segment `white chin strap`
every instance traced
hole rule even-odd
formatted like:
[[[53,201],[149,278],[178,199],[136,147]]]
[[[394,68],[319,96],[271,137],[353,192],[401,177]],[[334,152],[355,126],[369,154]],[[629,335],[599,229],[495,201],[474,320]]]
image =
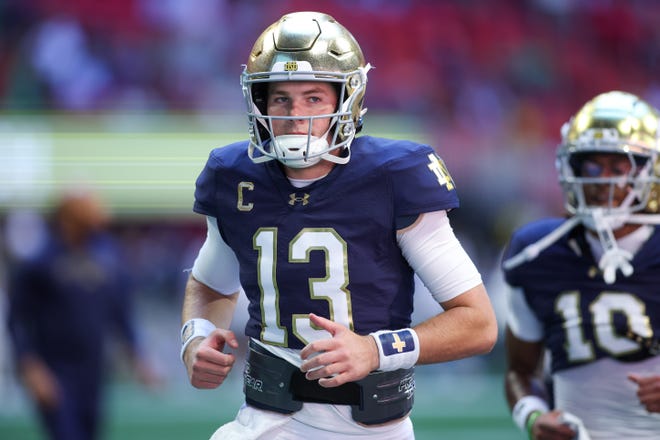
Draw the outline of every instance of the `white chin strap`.
[[[318,163],[323,159],[334,163],[341,164],[347,163],[350,158],[350,149],[348,149],[348,154],[342,157],[330,154],[327,138],[331,129],[333,129],[334,122],[321,137],[310,135],[282,135],[274,137],[272,141],[273,145],[272,149],[276,154],[277,158],[282,164],[291,168],[306,168],[314,165]]]
[[[279,161],[286,166],[293,168],[305,168],[316,164],[321,161],[322,155],[315,155],[315,153],[326,150],[329,146],[325,137],[320,137],[304,135],[281,135],[273,138],[273,151],[275,151]],[[307,156],[313,156],[308,158]]]
[[[599,267],[603,273],[603,277],[606,283],[613,284],[616,280],[616,271],[620,269],[624,276],[630,276],[633,272],[633,268],[630,262],[634,256],[631,253],[620,248],[617,243],[612,231],[617,228],[625,224],[625,220],[618,216],[605,216],[602,208],[592,209],[590,222],[584,222],[586,227],[593,230],[597,233],[604,252],[599,262]]]

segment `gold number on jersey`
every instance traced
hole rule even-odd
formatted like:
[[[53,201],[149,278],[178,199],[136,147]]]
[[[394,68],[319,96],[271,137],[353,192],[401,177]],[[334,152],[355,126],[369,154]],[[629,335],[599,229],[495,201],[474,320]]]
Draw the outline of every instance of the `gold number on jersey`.
[[[304,228],[289,242],[288,262],[298,264],[310,263],[310,252],[316,250],[324,253],[326,272],[323,278],[308,278],[308,292],[310,299],[327,301],[330,313],[330,319],[353,330],[353,324],[350,294],[347,288],[349,281],[346,243],[333,228]],[[279,301],[280,296],[276,278],[277,228],[260,228],[253,237],[253,246],[258,252],[258,282],[261,293],[262,332],[261,339],[265,342],[275,345],[288,346],[287,333],[285,327],[281,325]],[[312,325],[306,314],[293,314],[292,319],[293,333],[305,344],[316,340],[330,337],[327,332]]]
[[[580,291],[569,291],[561,294],[557,299],[555,306],[555,311],[562,316],[564,329],[566,333],[566,347],[568,360],[572,362],[579,362],[591,360],[594,356],[594,343],[615,357],[633,353],[639,349],[638,343],[632,341],[625,336],[617,333],[613,322],[615,314],[622,314],[626,319],[631,330],[638,334],[645,336],[652,335],[649,317],[647,316],[645,304],[636,296],[631,293],[604,291],[589,304],[589,317],[583,317],[580,308]],[[583,319],[590,319],[594,329],[594,336],[593,341],[589,341],[585,337],[582,325]]]

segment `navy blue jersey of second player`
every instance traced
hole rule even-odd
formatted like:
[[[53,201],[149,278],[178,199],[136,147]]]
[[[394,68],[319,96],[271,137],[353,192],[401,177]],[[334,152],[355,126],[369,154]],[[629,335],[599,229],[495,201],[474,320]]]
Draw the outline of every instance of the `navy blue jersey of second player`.
[[[430,147],[414,143],[362,136],[353,141],[351,160],[347,164],[335,166],[326,177],[303,188],[293,187],[276,161],[254,164],[247,155],[247,143],[242,142],[213,150],[196,184],[194,211],[217,218],[222,237],[234,251],[240,264],[240,279],[249,301],[246,334],[270,344],[300,349],[308,342],[319,338],[321,333],[311,326],[308,316],[310,312],[327,317],[361,334],[383,329],[395,329],[409,326],[412,312],[414,284],[413,272],[402,255],[396,241],[395,219],[425,212],[455,208],[458,202],[454,185],[444,165]]]
[[[505,272],[505,278],[510,285],[522,288],[528,305],[543,325],[544,341],[552,354],[552,370],[556,371],[573,367],[605,357],[626,361],[641,359],[648,355],[645,349],[626,335],[630,331],[647,338],[657,338],[660,333],[660,231],[657,226],[652,236],[635,255],[632,261],[634,272],[629,278],[618,272],[615,285],[606,284],[584,238],[584,228],[578,227],[539,254],[537,258]],[[504,256],[504,261],[546,235],[565,221],[561,219],[547,219],[529,224],[515,233]]]

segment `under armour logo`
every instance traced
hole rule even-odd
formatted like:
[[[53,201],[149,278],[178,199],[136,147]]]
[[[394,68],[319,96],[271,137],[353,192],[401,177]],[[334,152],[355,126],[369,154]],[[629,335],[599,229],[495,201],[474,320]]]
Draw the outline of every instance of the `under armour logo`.
[[[289,196],[290,200],[289,201],[289,205],[293,206],[294,205],[298,202],[302,203],[303,206],[307,205],[309,202],[310,195],[304,192],[302,196],[297,196],[297,194],[292,192]]]

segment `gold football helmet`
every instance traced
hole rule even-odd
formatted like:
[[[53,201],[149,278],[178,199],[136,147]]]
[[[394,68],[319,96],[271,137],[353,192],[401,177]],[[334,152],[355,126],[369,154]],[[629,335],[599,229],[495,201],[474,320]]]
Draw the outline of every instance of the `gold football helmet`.
[[[557,168],[559,175],[559,181],[565,197],[565,206],[570,214],[585,215],[595,208],[585,196],[585,185],[597,185],[610,188],[607,206],[598,206],[607,215],[623,216],[622,221],[629,214],[638,212],[655,213],[660,210],[660,178],[658,113],[653,107],[635,95],[619,91],[611,91],[597,96],[585,104],[562,128],[562,140],[557,151]],[[590,174],[584,171],[583,162],[594,154],[607,154],[619,154],[627,157],[630,165],[625,167],[627,174],[604,176],[597,170]],[[615,188],[629,188],[628,195],[621,204],[614,201]]]
[[[246,100],[250,142],[248,152],[252,160],[257,163],[275,159],[290,167],[303,168],[319,162],[322,158],[338,163],[346,163],[350,156],[350,144],[361,127],[364,113],[363,102],[370,65],[366,64],[360,47],[350,32],[329,15],[313,12],[298,12],[285,15],[265,30],[256,41],[241,76],[241,84],[243,95]],[[331,118],[331,127],[326,138],[322,139],[312,136],[311,127],[307,135],[287,136],[277,139],[273,136],[272,123],[273,119],[290,119],[286,116],[270,116],[266,114],[267,91],[268,83],[281,81],[320,81],[333,83],[338,94],[338,107],[334,114],[308,116],[310,128],[313,118]],[[343,147],[346,153],[338,156],[327,154],[331,151]]]

